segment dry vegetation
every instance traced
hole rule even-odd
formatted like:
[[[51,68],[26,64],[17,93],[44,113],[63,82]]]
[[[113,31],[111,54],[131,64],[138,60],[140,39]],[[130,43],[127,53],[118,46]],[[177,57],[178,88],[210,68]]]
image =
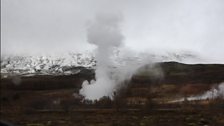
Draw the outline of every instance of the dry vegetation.
[[[196,94],[204,92],[211,88],[214,84],[224,81],[224,67],[219,65],[205,66],[201,65],[191,66],[186,66],[182,64],[172,63],[167,63],[167,67],[162,64],[158,67],[164,69],[164,78],[150,79],[151,74],[141,73],[134,76],[130,82],[126,82],[128,86],[122,88],[114,94],[114,98],[113,102],[109,97],[104,97],[97,101],[84,100],[78,93],[81,86],[81,82],[86,79],[91,79],[92,77],[80,75],[64,76],[46,76],[22,77],[20,85],[14,85],[12,79],[1,79],[1,120],[9,121],[17,125],[24,126],[84,126],[88,125],[95,126],[147,126],[151,125],[156,126],[184,126],[203,126],[207,125],[222,126],[224,125],[224,100],[221,98],[217,98],[212,100],[196,101],[187,101],[180,103],[168,103],[168,101],[178,98]],[[194,73],[198,78],[193,77],[192,73]]]

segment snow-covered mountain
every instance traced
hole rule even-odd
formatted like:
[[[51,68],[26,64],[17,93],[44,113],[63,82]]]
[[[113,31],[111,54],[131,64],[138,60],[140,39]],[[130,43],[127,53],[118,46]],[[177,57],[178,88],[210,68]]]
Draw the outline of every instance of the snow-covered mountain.
[[[1,73],[4,74],[8,74],[15,75],[13,74],[26,75],[38,74],[51,75],[70,74],[78,72],[79,70],[74,68],[80,67],[91,68],[93,68],[96,64],[96,62],[94,56],[90,54],[84,53],[86,54],[74,53],[69,53],[68,55],[58,56],[3,56],[1,59]]]
[[[80,70],[78,68],[82,67],[94,69],[96,65],[96,62],[94,53],[93,53],[87,52],[89,53],[69,53],[65,55],[57,56],[2,56],[1,59],[1,74],[6,75],[6,74],[11,75],[17,74],[22,75],[26,75],[26,76],[35,74],[54,75],[74,74],[79,72]],[[127,52],[115,51],[113,57],[111,57],[114,66],[121,65],[121,66],[131,62],[139,62],[141,65],[141,62],[156,62],[175,61],[185,63],[198,63],[203,62],[203,60],[197,56],[190,53],[167,53],[159,55],[146,53],[134,53],[130,55]]]

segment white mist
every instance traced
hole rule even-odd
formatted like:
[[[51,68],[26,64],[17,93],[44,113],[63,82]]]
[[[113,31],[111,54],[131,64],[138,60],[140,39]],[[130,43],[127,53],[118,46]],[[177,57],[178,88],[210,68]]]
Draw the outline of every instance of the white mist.
[[[121,33],[120,27],[121,17],[117,15],[113,15],[107,14],[108,15],[102,14],[97,16],[96,15],[95,21],[91,24],[87,30],[87,32],[88,42],[97,46],[97,51],[96,58],[97,62],[96,73],[96,81],[92,81],[90,84],[88,81],[84,81],[82,85],[82,89],[80,90],[80,94],[84,96],[86,100],[87,99],[93,100],[98,99],[104,96],[108,96],[112,97],[113,93],[115,89],[116,85],[115,81],[112,79],[112,75],[109,67],[112,66],[111,57],[113,53],[113,49],[122,45],[123,36]]]

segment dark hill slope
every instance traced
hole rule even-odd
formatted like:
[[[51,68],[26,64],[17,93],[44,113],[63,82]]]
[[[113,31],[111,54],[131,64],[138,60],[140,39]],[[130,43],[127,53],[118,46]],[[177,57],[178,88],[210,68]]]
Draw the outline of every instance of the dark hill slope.
[[[146,66],[142,67],[138,73],[133,76],[131,82],[138,84],[155,84],[159,83],[176,84],[184,84],[188,83],[195,84],[193,83],[208,84],[219,83],[224,81],[224,65],[218,64],[199,64],[193,65],[185,64],[174,62],[165,62],[163,63],[159,63],[153,66]],[[94,79],[94,70],[84,70],[81,73],[72,75],[55,76],[47,75],[42,75],[27,77],[21,77],[1,78],[1,88],[15,89],[26,90],[40,90],[59,89],[70,88],[77,89],[81,88],[82,81]],[[20,83],[15,84],[15,81],[17,81]]]
[[[140,72],[134,76],[132,80],[136,82],[156,83],[170,83],[174,84],[189,83],[203,83],[208,84],[215,83],[219,83],[224,81],[224,65],[222,64],[186,64],[174,62],[162,62],[164,63],[159,63],[153,66],[145,66],[141,68],[140,67]]]

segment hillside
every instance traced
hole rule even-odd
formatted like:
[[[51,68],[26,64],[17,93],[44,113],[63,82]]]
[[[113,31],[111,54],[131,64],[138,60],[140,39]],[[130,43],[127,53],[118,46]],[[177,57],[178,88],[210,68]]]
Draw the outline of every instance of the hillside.
[[[208,125],[213,124],[217,126],[221,126],[224,124],[223,119],[224,115],[219,111],[223,111],[224,105],[223,97],[210,97],[213,99],[193,101],[173,102],[188,97],[202,95],[218,86],[222,82],[224,82],[224,65],[218,64],[198,64],[192,65],[173,62],[163,62],[153,65],[147,65],[140,68],[136,74],[134,74],[131,80],[124,82],[122,87],[114,94],[114,99],[110,100],[108,97],[104,97],[97,101],[91,101],[83,99],[83,97],[78,94],[84,80],[90,80],[94,79],[95,74],[93,69],[82,67],[77,67],[80,71],[79,73],[67,75],[53,75],[17,76],[1,77],[1,120],[6,120],[18,125],[47,126],[69,126],[75,124],[79,126],[86,125],[107,125],[109,126],[118,124],[123,125],[163,125],[167,124],[171,126],[175,123],[180,126],[183,125]]]
[[[207,84],[218,83],[223,82],[224,78],[224,65],[222,64],[186,64],[175,62],[164,62],[156,64],[153,66],[147,65],[140,68],[139,73],[132,77],[134,81],[156,81],[159,83],[171,83],[175,84],[188,83],[202,83]]]
[[[220,64],[196,64],[194,65],[190,64],[186,64],[175,62],[164,62],[162,63],[158,63],[152,66],[147,66],[141,67],[137,73],[132,76],[131,82],[136,82],[151,84],[167,83],[168,84],[184,84],[189,83],[194,84],[209,84],[220,83],[224,81],[224,65]],[[10,85],[12,87],[22,89],[28,86],[31,88],[38,87],[41,89],[47,88],[53,86],[52,88],[58,88],[56,89],[65,88],[74,88],[81,87],[81,82],[84,80],[89,80],[94,79],[94,69],[91,69],[83,67],[72,67],[80,72],[76,74],[66,75],[47,75],[25,76],[14,76],[7,78],[1,78],[1,87],[8,86]]]

